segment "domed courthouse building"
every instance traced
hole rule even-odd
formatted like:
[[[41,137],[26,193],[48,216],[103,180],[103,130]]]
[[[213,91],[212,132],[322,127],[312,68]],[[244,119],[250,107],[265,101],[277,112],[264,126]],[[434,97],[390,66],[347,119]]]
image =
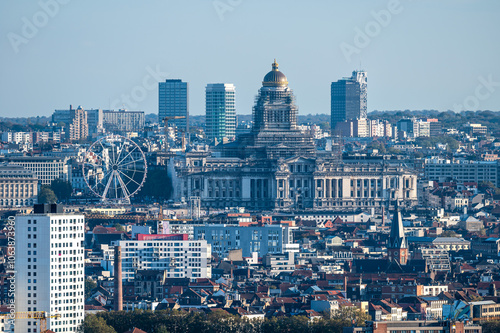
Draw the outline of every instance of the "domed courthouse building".
[[[250,133],[241,135],[233,142],[216,146],[209,151],[190,151],[183,157],[175,161],[174,189],[177,198],[183,197],[187,200],[193,196],[200,198],[201,206],[207,208],[244,207],[248,210],[260,210],[293,211],[308,210],[323,211],[327,210],[350,211],[361,209],[380,208],[392,200],[398,199],[406,206],[416,205],[417,201],[417,174],[402,163],[386,160],[371,162],[367,161],[351,162],[342,161],[340,154],[330,151],[317,151],[312,136],[302,133],[297,126],[297,118],[298,110],[292,90],[288,86],[288,79],[279,69],[275,60],[271,71],[265,75],[253,109],[253,127]]]

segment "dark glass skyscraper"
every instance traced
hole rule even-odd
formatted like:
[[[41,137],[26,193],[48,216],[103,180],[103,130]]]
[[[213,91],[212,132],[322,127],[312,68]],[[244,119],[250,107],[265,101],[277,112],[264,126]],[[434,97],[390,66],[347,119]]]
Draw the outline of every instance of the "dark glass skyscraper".
[[[331,84],[331,128],[334,132],[337,123],[349,120],[359,119],[367,117],[367,73],[363,71],[353,71],[352,76],[350,77],[343,78]]]
[[[171,126],[175,125],[180,130],[187,131],[189,127],[188,89],[188,82],[183,82],[179,79],[168,79],[164,82],[159,82],[159,120],[160,124],[163,123],[163,119],[166,117],[182,116],[186,118],[168,120],[168,125]]]

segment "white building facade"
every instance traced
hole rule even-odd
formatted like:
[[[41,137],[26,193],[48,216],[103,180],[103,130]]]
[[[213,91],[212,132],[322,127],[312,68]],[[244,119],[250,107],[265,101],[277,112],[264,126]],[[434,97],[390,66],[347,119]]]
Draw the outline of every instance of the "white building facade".
[[[150,239],[146,240],[120,241],[115,245],[121,246],[122,254],[122,277],[123,281],[133,281],[136,270],[162,270],[167,271],[166,278],[211,278],[211,267],[208,265],[211,258],[211,246],[205,241],[182,240],[172,239]],[[104,260],[112,262],[114,254],[113,248],[111,246],[108,251],[104,253]]]
[[[15,268],[17,272],[16,279],[16,291],[15,296],[16,312],[44,311],[52,315],[59,314],[59,318],[47,319],[47,328],[55,332],[76,332],[84,319],[84,228],[85,224],[83,215],[53,214],[40,214],[22,215],[16,217],[16,240],[15,251],[16,255]],[[37,320],[20,319],[16,321],[15,333],[23,333],[40,332]]]
[[[38,181],[34,173],[18,165],[4,163],[0,163],[0,207],[27,206],[31,206],[37,202],[38,188]]]

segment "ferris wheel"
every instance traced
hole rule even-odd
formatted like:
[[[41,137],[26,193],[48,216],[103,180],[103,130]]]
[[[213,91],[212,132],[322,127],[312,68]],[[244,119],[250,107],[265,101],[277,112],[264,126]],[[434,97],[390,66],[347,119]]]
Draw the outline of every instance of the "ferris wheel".
[[[101,198],[102,202],[129,203],[132,196],[138,192],[145,182],[147,171],[147,165],[145,156],[143,152],[137,144],[131,140],[119,135],[110,135],[98,140],[91,145],[86,154],[83,163],[83,176],[86,183],[92,193]]]

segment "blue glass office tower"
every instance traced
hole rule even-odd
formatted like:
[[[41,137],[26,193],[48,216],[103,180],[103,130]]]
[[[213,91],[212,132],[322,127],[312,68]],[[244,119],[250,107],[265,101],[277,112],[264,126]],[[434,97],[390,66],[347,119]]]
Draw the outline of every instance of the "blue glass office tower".
[[[172,119],[168,120],[168,125],[171,126],[175,125],[179,129],[183,131],[188,131],[189,127],[188,83],[178,79],[168,79],[164,82],[159,82],[159,122],[162,123],[165,117],[182,116],[186,118],[178,119]]]
[[[216,83],[206,85],[206,132],[207,138],[211,140],[216,139],[221,142],[224,138],[231,139],[235,138],[236,121],[235,98],[235,88],[233,84]]]

